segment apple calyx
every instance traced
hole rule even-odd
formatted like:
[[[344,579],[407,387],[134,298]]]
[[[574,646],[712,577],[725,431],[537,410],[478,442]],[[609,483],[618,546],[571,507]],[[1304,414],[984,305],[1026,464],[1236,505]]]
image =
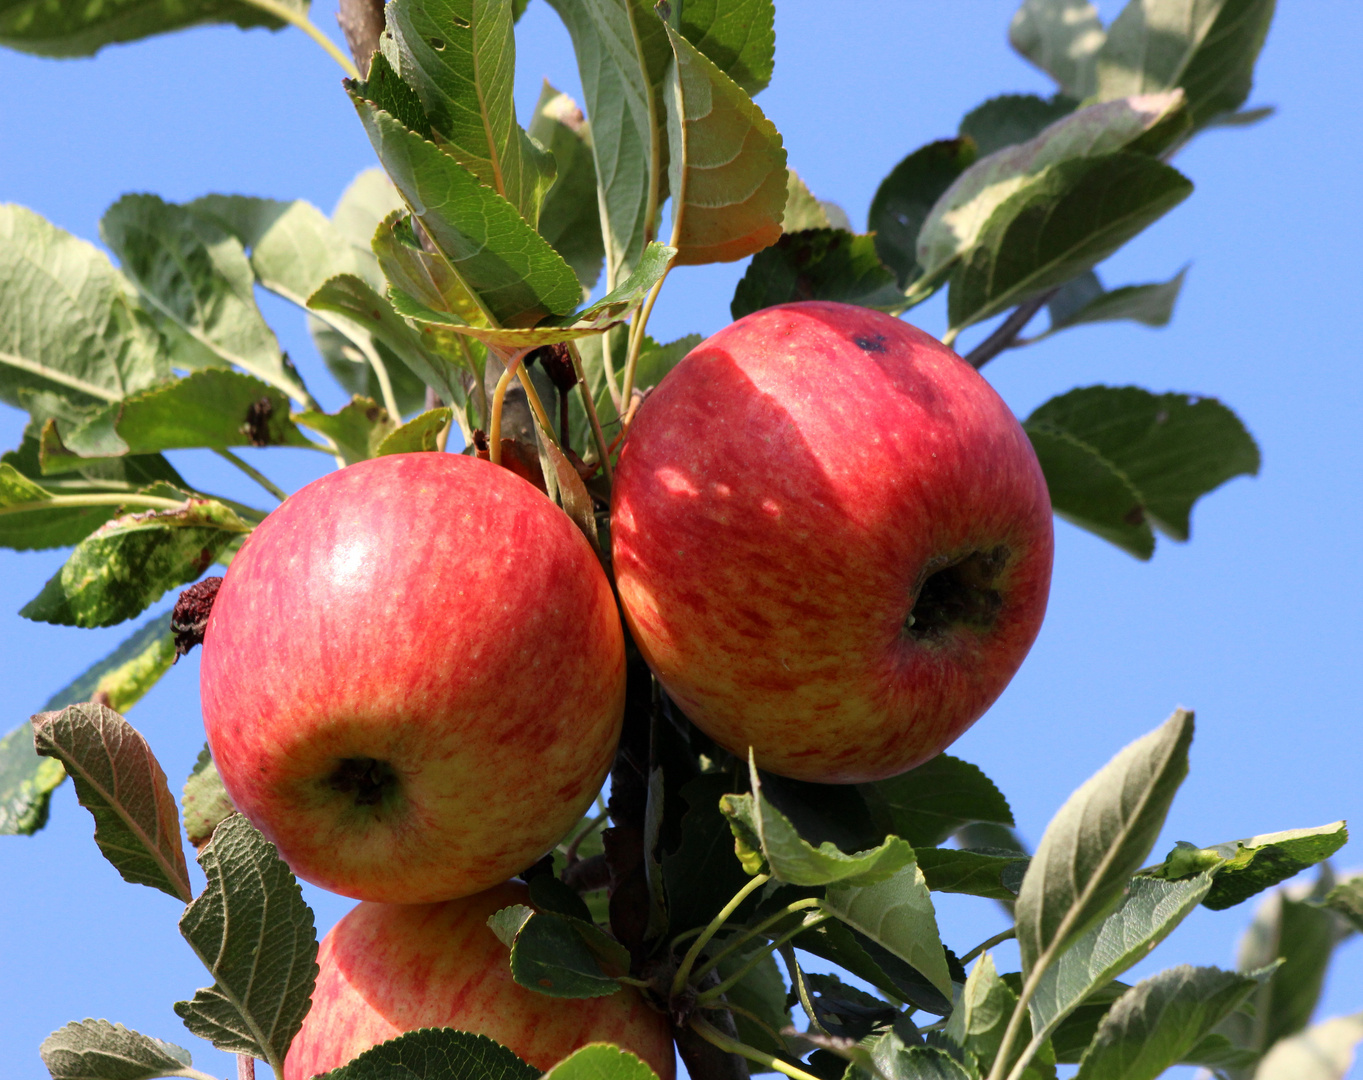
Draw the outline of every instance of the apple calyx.
[[[1005,568],[1012,553],[1007,546],[1001,544],[987,550],[976,550],[959,557],[940,557],[930,561],[925,567],[903,627],[904,636],[916,642],[928,644],[939,641],[955,628],[968,627],[983,632],[991,628],[1003,604],[1003,598],[995,584]]]
[[[400,780],[397,772],[387,761],[366,757],[341,758],[326,781],[332,790],[350,797],[354,805],[363,807],[376,806],[388,801],[400,789]]]

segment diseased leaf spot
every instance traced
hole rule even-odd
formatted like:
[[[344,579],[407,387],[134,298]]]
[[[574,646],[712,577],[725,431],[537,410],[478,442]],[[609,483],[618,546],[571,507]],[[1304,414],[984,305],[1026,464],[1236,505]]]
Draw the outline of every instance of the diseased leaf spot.
[[[269,397],[262,397],[249,406],[241,430],[252,446],[260,447],[270,445],[271,437],[269,422],[274,410],[274,403]]]
[[[1143,507],[1138,504],[1134,506],[1123,515],[1123,521],[1127,524],[1133,526],[1140,526],[1145,520],[1145,513]]]

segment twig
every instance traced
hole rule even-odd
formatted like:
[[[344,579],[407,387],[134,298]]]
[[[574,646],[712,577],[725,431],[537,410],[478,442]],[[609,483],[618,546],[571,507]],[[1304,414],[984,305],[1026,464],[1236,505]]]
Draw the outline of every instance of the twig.
[[[304,9],[296,9],[278,0],[246,0],[250,5],[300,29],[324,49],[342,68],[350,78],[358,80],[362,77],[355,65],[341,51],[307,16]]]
[[[237,1057],[237,1068],[238,1080],[255,1080],[256,1074],[254,1057],[244,1054],[239,1054]]]
[[[964,359],[978,370],[1000,353],[1013,345],[1028,323],[1059,290],[1058,286],[1018,306],[986,339],[965,355]]]
[[[378,49],[381,36],[385,26],[384,3],[380,0],[340,0],[337,15],[337,21],[345,37],[357,67],[366,77],[373,55]]]
[[[285,501],[288,497],[287,493],[272,482],[269,478],[229,450],[225,448],[215,448],[214,452],[244,473],[281,502]]]
[[[720,1049],[730,1053],[734,1053],[771,1069],[781,1072],[795,1080],[819,1080],[813,1074],[791,1065],[771,1054],[767,1054],[748,1045],[726,1037],[701,1017],[692,1017],[690,1027],[705,1040]]]
[[[613,483],[613,471],[610,459],[610,454],[585,375],[580,354],[575,342],[568,342],[569,352],[578,381],[578,386],[597,451],[608,486]],[[608,343],[603,341],[602,346],[604,349]]]
[[[963,966],[996,945],[1016,937],[1016,927],[1011,927],[989,938],[972,949],[961,957],[960,961]]]

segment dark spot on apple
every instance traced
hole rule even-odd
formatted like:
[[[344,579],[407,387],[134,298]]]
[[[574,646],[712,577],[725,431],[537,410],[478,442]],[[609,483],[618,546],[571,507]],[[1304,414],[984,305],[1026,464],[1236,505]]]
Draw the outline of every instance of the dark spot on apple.
[[[993,586],[1012,554],[1007,546],[999,545],[988,550],[972,552],[961,558],[926,568],[904,627],[905,636],[917,641],[938,640],[954,627],[963,626],[985,631],[992,626],[1003,603],[1001,593]]]
[[[388,762],[366,757],[341,758],[326,781],[333,790],[350,796],[356,806],[374,806],[384,801],[399,785],[398,775]]]
[[[855,337],[853,342],[865,352],[878,354],[886,352],[885,337],[879,334]]]

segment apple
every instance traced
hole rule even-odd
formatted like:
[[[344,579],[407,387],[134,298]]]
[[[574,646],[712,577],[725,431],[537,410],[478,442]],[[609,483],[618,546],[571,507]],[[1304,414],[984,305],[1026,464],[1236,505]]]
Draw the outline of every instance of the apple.
[[[612,1042],[638,1055],[664,1080],[674,1080],[674,1056],[668,1021],[632,988],[624,987],[613,995],[588,999],[566,999],[547,996],[513,982],[506,947],[487,925],[487,918],[502,907],[528,903],[528,889],[518,883],[507,883],[479,894],[433,906],[362,903],[338,922],[319,946],[319,971],[310,1010],[285,1059],[285,1080],[303,1080],[341,1065],[372,1046],[417,1028],[450,1027],[489,1036],[543,1071],[589,1042]]]
[[[758,311],[732,324],[692,350],[643,402],[622,447],[612,496],[612,551],[619,598],[633,637],[663,687],[689,718],[723,747],[779,775],[817,782],[864,782],[896,775],[936,755],[966,730],[1000,694],[1028,652],[1044,617],[1052,565],[1053,525],[1046,483],[1026,434],[990,385],[956,354],[922,331],[887,315],[845,304],[803,301]]]
[[[206,624],[201,671],[201,704],[213,758],[232,801],[277,847],[298,877],[356,899],[413,903],[446,900],[486,889],[532,864],[573,826],[596,796],[613,760],[623,716],[625,673],[623,634],[610,585],[586,539],[563,512],[530,484],[488,461],[433,452],[380,457],[332,473],[294,493],[255,530],[229,566]]]

